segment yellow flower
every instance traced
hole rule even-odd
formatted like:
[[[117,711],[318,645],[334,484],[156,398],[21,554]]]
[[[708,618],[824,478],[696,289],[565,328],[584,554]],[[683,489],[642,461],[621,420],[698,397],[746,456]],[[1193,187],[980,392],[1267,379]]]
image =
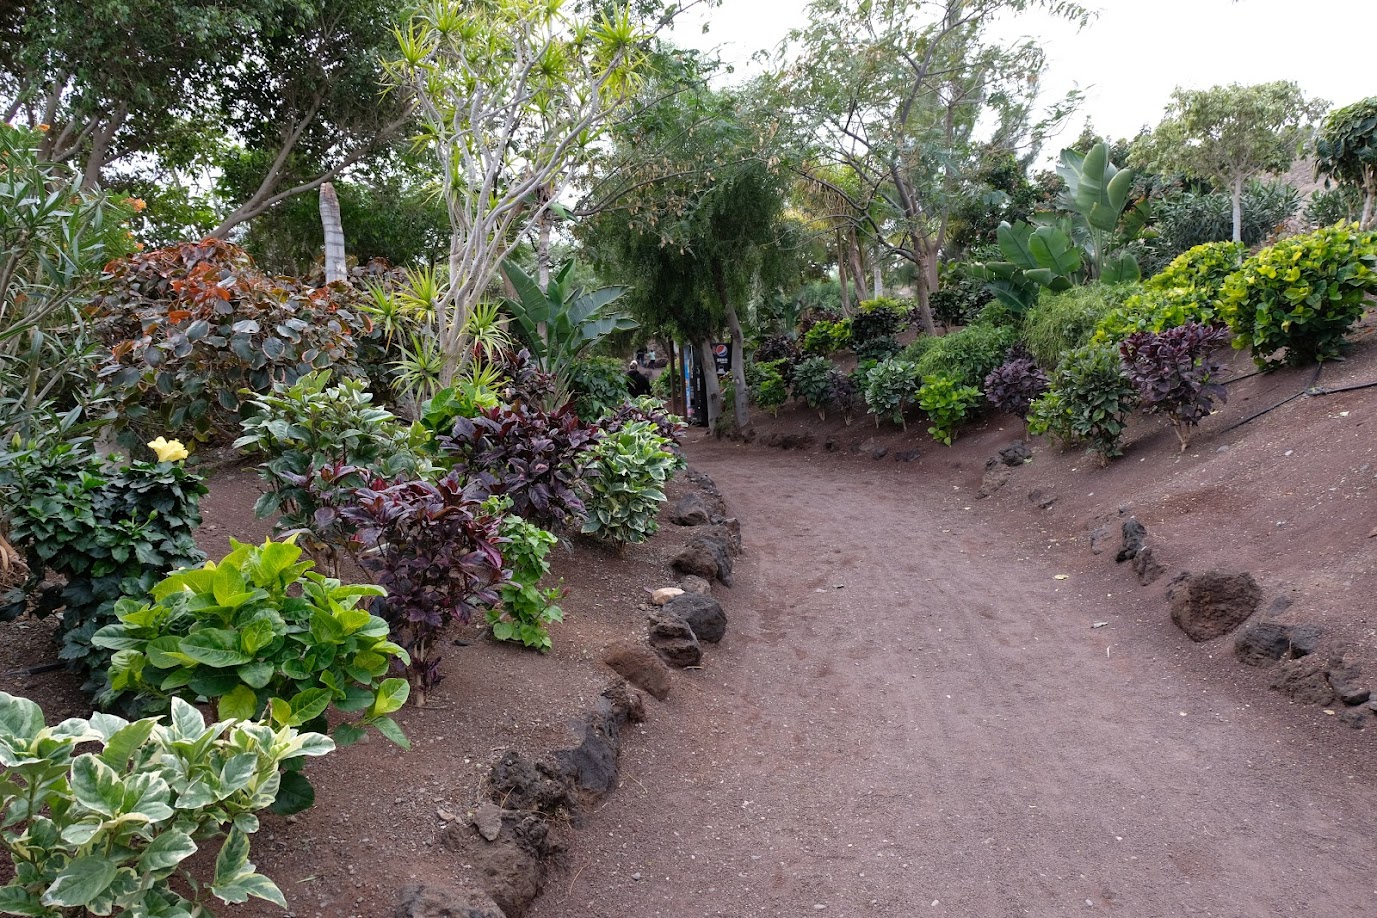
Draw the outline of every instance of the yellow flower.
[[[159,462],[172,462],[184,460],[189,456],[188,451],[180,441],[174,439],[170,441],[161,436],[146,445],[156,453]]]

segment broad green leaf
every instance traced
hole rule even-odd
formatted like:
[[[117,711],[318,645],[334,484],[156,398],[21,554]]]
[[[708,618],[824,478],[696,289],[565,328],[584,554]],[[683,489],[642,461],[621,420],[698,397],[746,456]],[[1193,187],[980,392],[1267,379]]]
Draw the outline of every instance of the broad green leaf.
[[[342,640],[345,635],[345,630],[341,623],[332,615],[324,611],[318,610],[312,614],[310,625],[310,632],[317,644],[334,644]]]
[[[272,812],[282,815],[288,815],[302,811],[312,806],[315,801],[314,788],[301,772],[283,772],[278,793],[271,807]]]
[[[248,786],[256,771],[257,765],[257,755],[253,753],[243,753],[231,757],[226,761],[220,775],[221,784],[220,795],[222,799]]]
[[[393,713],[401,708],[409,697],[410,686],[407,680],[402,678],[390,678],[384,680],[378,688],[376,697],[368,712],[369,716],[379,716]]]
[[[150,872],[162,871],[175,866],[196,852],[197,846],[189,834],[177,829],[166,829],[159,834],[144,850],[139,859],[139,865],[142,870]]]
[[[377,728],[382,735],[403,749],[411,749],[411,744],[397,723],[389,717],[383,716],[371,722],[373,726]]]
[[[76,858],[68,863],[57,875],[42,898],[44,904],[67,908],[84,907],[103,893],[114,880],[118,870],[118,864],[114,859],[94,854]]]
[[[238,829],[231,829],[228,833],[215,861],[213,884],[217,886],[233,882],[244,870],[248,863],[250,844],[248,836]]]
[[[222,629],[206,628],[192,633],[181,641],[181,650],[198,662],[218,668],[238,666],[252,661],[253,657],[240,649],[239,635],[233,631]]]
[[[0,887],[0,914],[23,916],[31,916],[31,918],[46,918],[51,915],[50,909],[43,905],[40,899],[34,894],[21,887],[10,885]]]
[[[332,735],[338,746],[343,747],[352,745],[360,741],[367,734],[365,730],[351,723],[344,722],[335,726]]]
[[[82,754],[75,759],[72,766],[71,788],[76,801],[84,807],[107,817],[115,817],[124,798],[124,790],[119,774],[93,754]]]
[[[117,730],[106,743],[100,758],[106,764],[115,769],[122,770],[134,752],[146,742],[156,725],[156,719],[148,718],[127,725]]]
[[[25,741],[32,741],[45,726],[43,714],[39,706],[29,699],[0,692],[0,735],[13,736]]]
[[[260,661],[238,667],[236,671],[238,678],[251,688],[258,689],[265,687],[277,671],[272,663],[265,661]]]
[[[291,716],[287,725],[296,727],[314,719],[322,714],[329,705],[333,697],[330,690],[319,688],[305,690],[297,694],[290,700]]]
[[[252,720],[257,713],[258,699],[253,689],[246,685],[241,684],[219,699],[217,707],[218,719],[223,720]]]

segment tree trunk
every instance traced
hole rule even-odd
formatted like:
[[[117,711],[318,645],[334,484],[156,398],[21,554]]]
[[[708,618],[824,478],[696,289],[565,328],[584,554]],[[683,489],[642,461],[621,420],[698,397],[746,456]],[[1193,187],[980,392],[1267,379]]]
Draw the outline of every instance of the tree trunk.
[[[850,234],[849,255],[851,262],[851,273],[855,280],[857,297],[858,302],[868,300],[870,296],[865,287],[865,273],[861,257],[860,247],[853,228]]]
[[[837,238],[837,257],[838,277],[840,288],[840,303],[843,315],[848,317],[851,313],[849,290],[847,280],[847,256],[842,234],[838,231]]]
[[[705,377],[706,403],[704,407],[708,429],[715,432],[717,421],[721,412],[722,395],[717,377],[711,341],[705,338],[698,346],[700,367]]]
[[[539,287],[544,291],[548,289],[551,271],[551,262],[550,255],[553,219],[553,215],[547,207],[541,212],[538,223],[536,254]],[[539,190],[539,199],[542,206],[548,202],[550,195],[550,190],[547,185]]]
[[[738,316],[726,285],[724,272],[721,264],[717,261],[714,265],[714,278],[719,298],[722,303],[729,327],[731,343],[730,357],[734,392],[734,419],[738,430],[744,430],[749,423],[748,398],[744,368],[744,338]]]
[[[881,261],[881,254],[878,247],[877,247],[871,261],[873,296],[877,299],[884,297],[883,276]]]
[[[327,182],[321,185],[319,199],[319,207],[324,233],[324,263],[326,283],[347,282],[347,270],[345,245],[339,201],[332,184]]]
[[[678,400],[679,390],[676,367],[677,363],[676,346],[675,342],[671,340],[668,347],[667,364],[666,368],[661,372],[669,373],[669,398],[668,403],[670,412],[681,416],[686,412]]]
[[[726,303],[726,313],[730,331],[731,343],[732,376],[735,390],[734,407],[735,422],[738,430],[743,430],[749,425],[748,393],[744,368],[744,338],[735,307],[730,303]]]
[[[1232,197],[1233,242],[1242,242],[1241,231],[1242,210],[1241,203],[1241,198],[1243,183],[1242,177],[1236,177],[1233,184]]]
[[[915,276],[916,295],[919,326],[924,334],[934,335],[936,330],[930,305],[929,269],[925,259],[916,252],[912,252],[910,257],[917,269]]]
[[[1364,199],[1363,208],[1360,220],[1360,229],[1365,231],[1372,229],[1377,222],[1377,213],[1373,213],[1377,208],[1373,206],[1377,201],[1377,174],[1369,174],[1364,184]]]

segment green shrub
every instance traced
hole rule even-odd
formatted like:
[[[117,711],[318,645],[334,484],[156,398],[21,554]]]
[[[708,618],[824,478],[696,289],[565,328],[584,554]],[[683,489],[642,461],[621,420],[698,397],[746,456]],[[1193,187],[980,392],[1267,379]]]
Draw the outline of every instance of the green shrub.
[[[199,503],[206,490],[201,478],[187,471],[179,461],[141,462],[95,456],[85,440],[64,441],[64,428],[59,425],[39,440],[23,441],[0,457],[0,515],[8,521],[10,541],[25,557],[30,577],[7,595],[0,609],[0,620],[10,620],[30,609],[40,617],[62,610],[60,657],[89,676],[83,688],[94,693],[104,687],[108,653],[91,645],[91,635],[115,619],[116,602],[126,595],[143,595],[173,569],[198,564],[205,559],[192,538],[201,521]],[[185,451],[160,439],[153,444],[176,447],[181,458]]]
[[[667,368],[661,372],[657,373],[651,383],[651,395],[660,400],[666,402],[670,400],[672,394],[671,387],[673,376]]]
[[[804,401],[811,409],[824,412],[829,402],[831,393],[833,364],[824,357],[811,357],[801,362],[794,368],[793,379],[793,394]]]
[[[665,501],[664,485],[684,464],[684,460],[669,450],[670,441],[660,436],[650,422],[633,422],[615,432],[608,433],[588,450],[586,462],[581,471],[581,488],[587,513],[582,532],[620,544],[643,542],[657,531],[659,505]]]
[[[861,301],[857,314],[850,319],[850,345],[858,359],[879,361],[888,358],[898,351],[900,347],[895,337],[906,326],[908,310],[906,305],[894,299],[884,297]]]
[[[1092,284],[1072,288],[1060,293],[1044,291],[1034,306],[1024,316],[1023,341],[1040,366],[1052,368],[1058,365],[1065,354],[1089,341],[1108,312],[1122,304],[1133,288]]]
[[[624,403],[629,397],[629,387],[626,367],[619,359],[608,357],[590,357],[574,360],[569,367],[569,384],[577,415],[586,423],[593,423],[607,411]]]
[[[390,640],[387,622],[357,606],[362,599],[384,595],[382,589],[372,585],[347,585],[315,573],[295,543],[268,541],[258,547],[231,540],[232,550],[222,561],[173,573],[152,589],[148,599],[124,598],[115,606],[119,621],[100,629],[93,638],[94,645],[113,651],[106,698],[141,713],[165,711],[174,698],[214,701],[219,719],[266,720],[274,724],[331,733],[345,746],[361,739],[369,725],[405,749],[410,744],[390,715],[405,703],[410,691],[406,679],[386,677],[393,662],[409,663],[407,652]],[[302,775],[284,775],[281,812],[309,807],[315,795]],[[362,714],[353,721],[337,720],[332,732],[325,714],[332,707],[338,712]]]
[[[940,288],[929,295],[929,304],[935,320],[946,327],[969,325],[995,298],[983,283],[950,264],[942,266],[940,274]],[[990,260],[999,260],[997,255]]]
[[[926,376],[918,392],[918,403],[932,423],[927,432],[937,441],[950,445],[955,436],[955,432],[973,410],[982,400],[980,389],[973,386],[960,385],[953,377],[941,375]]]
[[[255,813],[273,804],[279,794],[279,769],[334,750],[334,742],[319,734],[244,722],[206,724],[201,714],[189,704],[175,699],[167,723],[150,718],[132,723],[103,712],[48,727],[37,703],[0,692],[0,760],[7,766],[0,778],[0,839],[12,863],[13,876],[0,890],[0,911],[13,915],[53,916],[81,914],[167,916],[208,915],[211,897],[236,905],[254,897],[288,908],[280,889],[250,863],[250,836],[260,827]],[[203,855],[199,868],[188,861],[199,851],[209,853],[221,838],[213,864]]]
[[[1062,402],[1061,397],[1055,389],[1050,389],[1031,402],[1026,420],[1028,433],[1033,436],[1049,435],[1063,450],[1073,445],[1079,440],[1072,428],[1072,417],[1070,411]]]
[[[1021,316],[1004,303],[998,300],[991,300],[977,312],[975,316],[968,324],[973,325],[992,327],[1018,327],[1021,323]]]
[[[827,356],[850,345],[851,335],[850,320],[846,319],[835,320],[822,319],[813,323],[804,335],[802,343],[803,350],[807,353],[819,356]]]
[[[286,277],[271,278],[259,271],[241,249],[215,238],[138,253],[107,266],[104,294],[91,306],[101,335],[111,351],[100,375],[111,380],[123,403],[116,426],[125,430],[124,445],[133,445],[128,432],[162,432],[206,438],[237,431],[246,390],[263,394],[276,383],[291,383],[311,371],[333,367],[346,374],[355,370],[356,333],[369,325],[361,311],[364,295],[341,283],[315,289]]]
[[[547,625],[564,620],[562,610],[558,604],[562,594],[559,588],[541,589],[540,582],[549,571],[548,552],[558,540],[553,534],[513,514],[503,516],[500,533],[506,541],[501,546],[503,566],[511,570],[511,582],[498,587],[502,606],[489,609],[485,617],[495,639],[518,643],[545,653],[553,647]],[[505,513],[510,503],[500,498],[490,498],[487,503],[490,513]]]
[[[368,484],[373,478],[429,477],[434,469],[423,455],[430,438],[421,425],[404,425],[388,410],[372,403],[373,398],[362,381],[346,378],[331,387],[329,370],[309,373],[290,385],[274,384],[271,392],[251,400],[254,413],[242,422],[244,434],[234,442],[235,448],[261,453],[267,460],[258,466],[259,477],[267,486],[255,505],[255,514],[262,519],[279,513],[274,530],[280,534],[299,534],[304,545],[332,576],[338,575],[338,553],[353,531],[341,525],[338,509],[350,500],[353,491]]]
[[[1005,354],[1018,338],[1015,328],[983,325],[972,325],[951,334],[935,338],[917,364],[919,376],[945,375],[955,379],[959,385],[979,387],[987,375],[1003,362]]]
[[[1136,403],[1136,390],[1124,374],[1117,349],[1107,345],[1086,345],[1066,355],[1053,380],[1053,390],[1057,395],[1056,411],[1065,412],[1065,420],[1053,418],[1048,421],[1054,429],[1063,423],[1074,440],[1085,442],[1099,457],[1102,466],[1110,459],[1121,454],[1120,446],[1128,415]],[[1045,411],[1035,402],[1037,409],[1037,428],[1041,428]],[[1030,431],[1034,425],[1030,415]]]
[[[882,418],[887,418],[906,430],[904,412],[917,396],[920,383],[917,364],[896,358],[883,361],[867,372],[862,390],[868,411],[874,416],[878,427]]]
[[[1230,242],[1213,242],[1199,245],[1180,255],[1161,271],[1143,284],[1143,291],[1130,297],[1120,306],[1107,313],[1096,328],[1092,342],[1117,344],[1135,332],[1144,331],[1157,333],[1192,322],[1208,325],[1216,320],[1216,306],[1225,280],[1241,266],[1247,251],[1242,244]]]
[[[1232,235],[1232,196],[1226,191],[1204,193],[1187,191],[1156,201],[1154,225],[1157,235],[1153,242],[1154,249],[1169,254],[1182,252],[1203,243],[1230,239]],[[1300,205],[1300,193],[1285,181],[1250,181],[1243,186],[1241,239],[1246,246],[1257,245],[1296,212]]]
[[[1331,226],[1339,222],[1350,223],[1360,219],[1363,205],[1363,194],[1360,188],[1350,185],[1339,185],[1332,188],[1316,190],[1305,206],[1304,213],[1307,224],[1316,227]]]
[[[1340,224],[1282,241],[1257,253],[1224,283],[1219,311],[1234,333],[1234,348],[1249,347],[1258,366],[1299,365],[1336,358],[1348,329],[1363,315],[1365,298],[1377,285],[1377,232],[1358,232],[1353,225]],[[1287,353],[1281,361],[1272,357],[1282,347]]]
[[[473,418],[482,411],[496,408],[501,401],[495,390],[481,380],[464,380],[439,390],[421,405],[419,422],[428,434],[430,451],[437,449],[439,437],[449,435],[457,418],[462,417]]]
[[[747,380],[752,402],[773,415],[777,413],[779,407],[788,400],[789,393],[784,374],[788,370],[789,362],[786,358],[762,363],[752,361],[747,364]]]

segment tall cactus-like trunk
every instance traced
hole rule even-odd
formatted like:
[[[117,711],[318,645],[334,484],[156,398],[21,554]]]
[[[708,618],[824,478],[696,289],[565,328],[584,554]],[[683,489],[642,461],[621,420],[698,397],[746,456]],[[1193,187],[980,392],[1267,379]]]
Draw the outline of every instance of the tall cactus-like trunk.
[[[340,208],[337,195],[331,183],[327,182],[320,186],[320,212],[324,233],[324,263],[326,284],[347,280],[347,271],[345,245]]]

